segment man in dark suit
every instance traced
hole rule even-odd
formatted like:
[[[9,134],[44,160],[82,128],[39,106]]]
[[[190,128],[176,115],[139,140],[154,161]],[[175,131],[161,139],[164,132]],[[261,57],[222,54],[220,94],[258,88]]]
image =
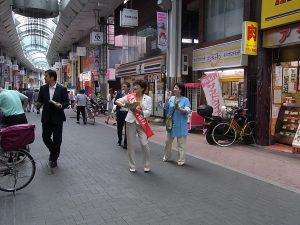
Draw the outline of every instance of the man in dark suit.
[[[37,108],[40,108],[43,104],[42,118],[41,116],[42,128],[42,134],[43,140],[50,152],[49,161],[49,165],[52,169],[57,166],[57,160],[59,156],[60,152],[60,147],[62,142],[62,138],[63,122],[66,121],[66,118],[63,110],[69,106],[69,100],[68,96],[67,89],[61,85],[57,83],[57,76],[56,71],[51,70],[47,70],[45,73],[45,78],[46,85],[41,86],[37,102]],[[50,138],[53,134],[53,140]]]
[[[128,109],[123,107],[124,108],[120,108],[118,105],[116,108],[117,127],[118,139],[118,145],[121,146],[122,138],[123,128],[125,125],[125,130],[124,143],[123,148],[126,149],[127,149],[127,143],[126,130],[126,126],[125,119],[127,115],[128,111]],[[126,82],[122,84],[122,91],[118,92],[115,98],[115,101],[120,98],[121,98],[129,93],[130,88],[130,84],[127,82]]]

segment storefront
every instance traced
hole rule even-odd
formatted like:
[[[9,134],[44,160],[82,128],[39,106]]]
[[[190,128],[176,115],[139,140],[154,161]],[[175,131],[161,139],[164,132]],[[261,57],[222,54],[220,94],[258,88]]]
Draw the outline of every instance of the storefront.
[[[271,80],[270,88],[271,105],[270,122],[271,120],[270,129],[271,143],[279,143],[288,146],[300,147],[300,131],[299,127],[300,121],[300,81],[299,76],[300,54],[300,5],[299,1],[282,1],[279,3],[273,5],[264,0],[262,2],[261,24],[261,28],[264,29],[263,34],[263,48],[272,52],[272,68],[270,72]],[[289,150],[289,148],[285,148],[281,146],[281,150]]]
[[[228,107],[239,106],[243,106],[245,93],[244,92],[244,67],[247,66],[247,55],[241,54],[241,40],[237,40],[235,41],[229,42],[218,45],[212,46],[205,48],[198,49],[193,51],[193,71],[201,71],[199,80],[203,83],[203,78],[206,78],[205,82],[207,82],[207,77],[214,74],[210,80],[216,77],[216,80],[212,88],[215,88],[216,91],[220,92],[219,97],[219,101],[218,108],[224,105]],[[206,97],[207,104],[211,104],[208,95],[204,88],[204,92]],[[218,111],[221,109],[214,108],[214,111]]]
[[[273,55],[272,64],[272,72],[271,97],[272,101],[271,118],[271,135],[274,139],[273,141],[291,146],[299,125],[300,123],[300,82],[299,75],[300,53],[300,23],[294,24],[275,29],[270,30],[263,32],[263,48],[272,48]]]
[[[148,89],[146,93],[151,97],[153,101],[153,105],[152,114],[153,116],[162,117],[164,116],[163,106],[163,102],[165,89],[165,76],[162,70],[162,68],[165,64],[164,56],[161,56],[149,59],[121,65],[116,69],[116,77],[121,79],[121,83],[126,82],[130,83],[131,85],[136,81],[134,80],[140,79],[147,80],[148,84]]]

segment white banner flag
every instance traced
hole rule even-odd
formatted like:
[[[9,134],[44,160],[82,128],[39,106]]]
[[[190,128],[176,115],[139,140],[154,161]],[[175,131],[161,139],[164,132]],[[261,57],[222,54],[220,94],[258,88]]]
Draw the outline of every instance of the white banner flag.
[[[221,107],[224,106],[224,101],[222,95],[221,88],[219,80],[219,77],[216,71],[215,73],[211,73],[206,75],[206,76],[201,79],[201,84],[203,88],[207,102],[207,104],[213,107],[213,115],[217,116],[221,116],[222,114]]]

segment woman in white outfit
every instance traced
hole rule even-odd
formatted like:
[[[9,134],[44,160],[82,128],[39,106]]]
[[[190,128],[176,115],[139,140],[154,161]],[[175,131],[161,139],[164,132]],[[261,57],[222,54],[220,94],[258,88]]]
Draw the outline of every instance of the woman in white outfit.
[[[126,122],[127,139],[128,155],[129,162],[130,172],[136,172],[135,155],[135,151],[134,144],[136,141],[136,135],[137,133],[144,155],[144,172],[150,172],[150,149],[148,143],[148,138],[153,134],[145,118],[149,117],[151,115],[152,107],[152,100],[149,96],[144,94],[147,88],[147,82],[143,80],[136,80],[133,85],[133,94],[129,94],[123,97],[116,100],[115,104],[121,107],[129,107],[129,110],[125,120]],[[136,108],[129,104],[133,102],[138,102],[139,104]],[[142,120],[139,119],[142,118]]]

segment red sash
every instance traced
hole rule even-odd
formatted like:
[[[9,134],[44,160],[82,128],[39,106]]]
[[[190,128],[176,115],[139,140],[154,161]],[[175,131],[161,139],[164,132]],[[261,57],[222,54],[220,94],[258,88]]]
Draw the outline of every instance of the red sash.
[[[132,112],[134,115],[140,126],[142,127],[146,134],[148,140],[151,136],[153,136],[154,134],[151,128],[148,123],[147,119],[141,114],[137,113],[139,112],[133,112],[132,110]],[[130,94],[128,94],[128,99],[129,103],[137,102],[136,94],[134,93]],[[141,108],[140,104],[137,108],[142,110],[142,106]]]

